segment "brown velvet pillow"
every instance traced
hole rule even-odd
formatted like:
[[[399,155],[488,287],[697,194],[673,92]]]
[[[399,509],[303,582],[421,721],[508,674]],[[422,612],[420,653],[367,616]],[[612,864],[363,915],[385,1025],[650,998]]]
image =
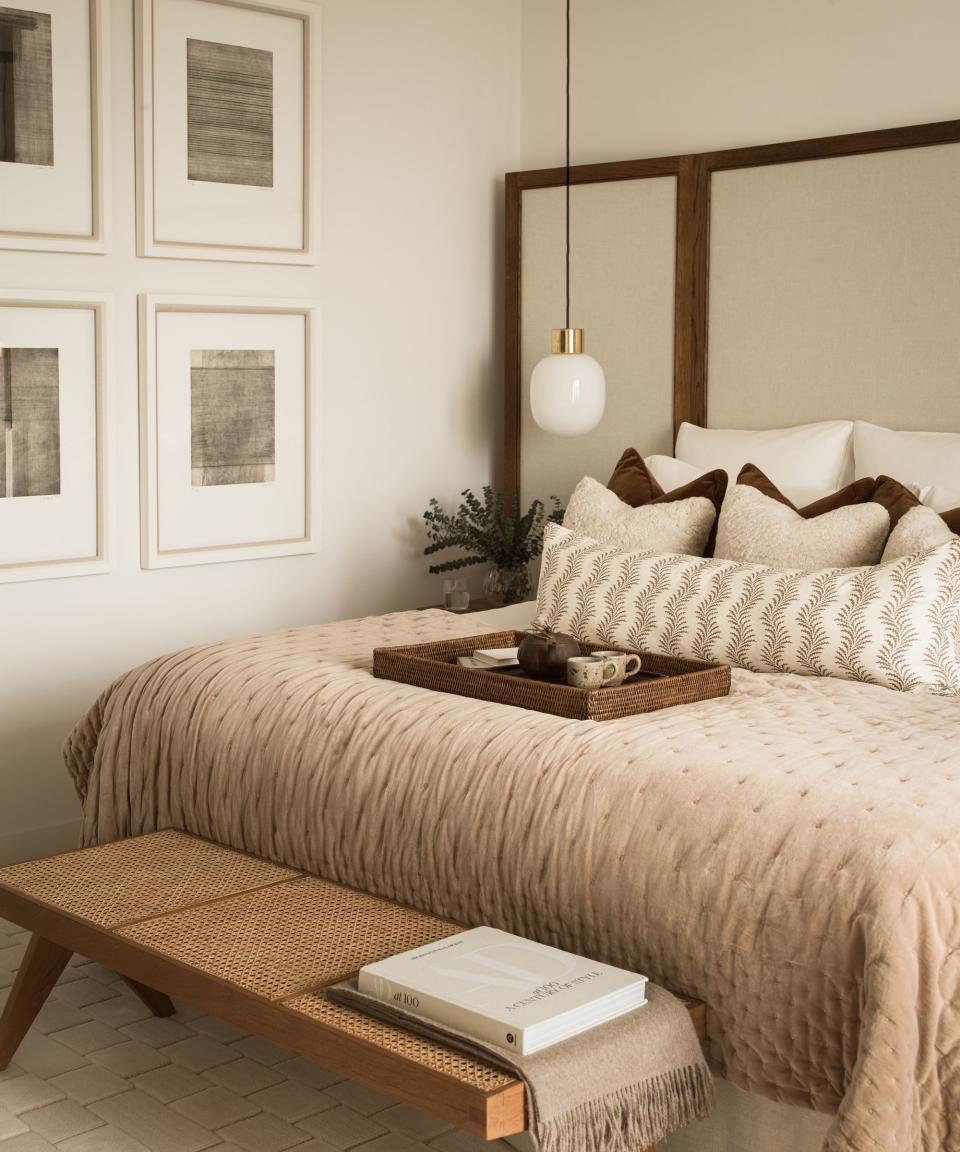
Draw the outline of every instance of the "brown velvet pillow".
[[[736,483],[752,487],[769,497],[790,507],[805,519],[811,519],[843,507],[867,503],[873,500],[877,482],[872,478],[861,479],[802,508],[797,508],[769,479],[757,466],[748,463],[741,469]]]
[[[892,529],[903,516],[914,507],[920,506],[920,500],[903,484],[887,476],[880,476],[876,482],[876,489],[873,499],[884,506],[890,515]],[[941,517],[953,533],[960,534],[960,508],[940,513]]]
[[[673,502],[694,497],[705,497],[713,502],[719,517],[728,482],[727,472],[721,470],[708,472],[687,484],[668,493],[664,491],[646,465],[642,457],[635,449],[629,448],[622,454],[607,485],[619,498],[632,507],[640,507],[648,504]]]
[[[647,467],[641,455],[634,448],[628,448],[621,456],[606,487],[631,507],[640,507],[650,504],[674,502],[695,497],[706,497],[715,505],[716,516],[704,549],[704,556],[711,557],[714,551],[720,512],[728,484],[727,472],[721,469],[706,473],[687,484],[666,493]]]

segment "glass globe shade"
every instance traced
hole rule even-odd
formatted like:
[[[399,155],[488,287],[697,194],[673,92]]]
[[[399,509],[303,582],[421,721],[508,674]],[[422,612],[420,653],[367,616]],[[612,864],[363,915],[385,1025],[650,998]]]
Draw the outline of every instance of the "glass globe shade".
[[[576,436],[592,431],[601,421],[605,406],[605,378],[602,366],[592,357],[582,353],[554,353],[540,360],[533,370],[530,388],[530,400],[533,417],[537,425],[545,431],[557,436]]]

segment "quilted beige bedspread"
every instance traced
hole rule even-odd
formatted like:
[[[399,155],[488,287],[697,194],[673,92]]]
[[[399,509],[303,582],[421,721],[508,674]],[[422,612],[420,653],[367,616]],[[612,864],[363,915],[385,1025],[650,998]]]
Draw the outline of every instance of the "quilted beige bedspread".
[[[960,754],[956,702],[854,683],[735,672],[731,697],[611,723],[575,722],[376,680],[370,675],[372,647],[470,633],[470,622],[433,611],[351,621],[207,646],[162,657],[120,678],[99,699],[66,743],[66,759],[85,803],[84,841],[92,842],[174,826],[471,924],[488,923],[630,968],[707,1001],[710,1057],[736,1084],[781,1100],[838,1113],[826,1146],[832,1152],[960,1152]]]

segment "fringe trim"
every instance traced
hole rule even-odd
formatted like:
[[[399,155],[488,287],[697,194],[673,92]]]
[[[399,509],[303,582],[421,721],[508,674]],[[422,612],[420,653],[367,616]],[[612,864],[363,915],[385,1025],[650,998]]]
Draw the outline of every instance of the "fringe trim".
[[[659,1142],[668,1134],[708,1115],[715,1104],[713,1078],[703,1063],[673,1069],[577,1107],[538,1125],[536,1134],[541,1152],[637,1152]]]

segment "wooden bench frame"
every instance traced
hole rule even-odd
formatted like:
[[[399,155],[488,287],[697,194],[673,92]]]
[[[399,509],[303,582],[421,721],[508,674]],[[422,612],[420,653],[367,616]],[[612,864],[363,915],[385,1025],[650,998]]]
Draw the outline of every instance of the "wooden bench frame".
[[[33,933],[0,1021],[0,1071],[7,1066],[74,952],[114,969],[156,1015],[171,1015],[175,1010],[171,997],[185,1002],[385,1094],[430,1113],[489,1141],[526,1130],[524,1088],[521,1081],[504,1077],[504,1084],[489,1092],[357,1036],[291,1009],[283,1000],[272,1000],[172,957],[28,893],[7,881],[9,869],[0,869],[0,915]],[[701,1038],[704,1030],[704,1005],[689,1000],[691,1016]]]

